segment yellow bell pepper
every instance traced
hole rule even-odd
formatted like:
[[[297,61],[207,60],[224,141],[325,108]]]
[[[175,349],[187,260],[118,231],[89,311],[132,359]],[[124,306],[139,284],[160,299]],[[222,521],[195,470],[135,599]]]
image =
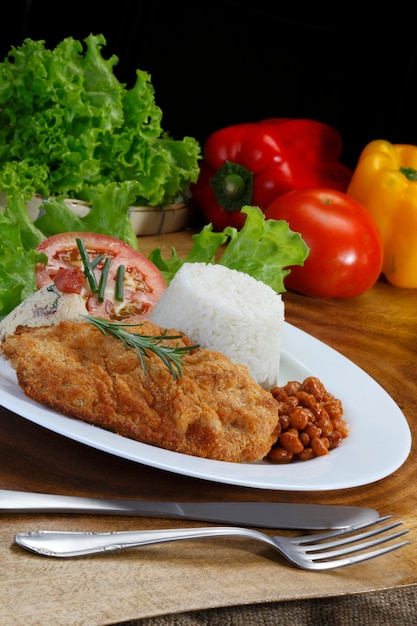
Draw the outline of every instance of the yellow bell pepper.
[[[384,249],[383,274],[392,285],[409,288],[417,288],[417,146],[402,144],[392,144],[384,140],[376,140],[369,143],[361,154],[346,193],[363,205],[372,215],[380,231]]]

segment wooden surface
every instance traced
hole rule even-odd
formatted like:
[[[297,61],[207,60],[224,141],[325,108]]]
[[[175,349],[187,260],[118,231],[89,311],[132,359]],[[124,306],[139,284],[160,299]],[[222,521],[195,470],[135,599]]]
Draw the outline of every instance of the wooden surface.
[[[291,567],[265,547],[242,540],[209,540],[162,545],[74,560],[54,560],[29,554],[12,543],[15,532],[42,529],[105,531],[200,525],[196,523],[142,518],[42,514],[32,515],[2,514],[0,530],[0,623],[92,626],[197,609],[294,599],[323,597],[373,591],[417,584],[417,549],[415,541],[417,522],[415,487],[416,450],[414,445],[406,463],[392,475],[374,484],[352,489],[319,493],[266,491],[211,483],[156,470],[102,453],[54,434],[0,407],[0,488],[78,495],[164,500],[171,499],[201,501],[237,499],[366,505],[401,519],[410,530],[411,545],[378,560],[325,573],[304,572]],[[285,294],[286,320],[341,352],[373,377],[396,401],[404,413],[413,433],[417,426],[417,386],[415,382],[417,334],[417,290],[401,290],[381,282],[360,298],[343,301],[312,299],[292,294]],[[188,232],[140,239],[140,247],[145,254],[160,244],[167,253],[173,244],[181,254],[187,250],[190,240]],[[381,428],[391,428],[385,417],[381,414]]]

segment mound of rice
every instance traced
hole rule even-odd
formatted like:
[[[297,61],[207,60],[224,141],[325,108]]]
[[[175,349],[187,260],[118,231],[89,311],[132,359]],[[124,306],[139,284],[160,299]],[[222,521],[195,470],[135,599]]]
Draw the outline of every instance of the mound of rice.
[[[245,273],[216,264],[194,263],[186,263],[178,271],[151,314],[150,319],[159,326],[179,330],[185,333],[203,348],[219,351],[229,357],[233,362],[245,365],[254,379],[264,388],[269,389],[278,384],[280,352],[284,317],[284,304],[280,295],[268,286]]]

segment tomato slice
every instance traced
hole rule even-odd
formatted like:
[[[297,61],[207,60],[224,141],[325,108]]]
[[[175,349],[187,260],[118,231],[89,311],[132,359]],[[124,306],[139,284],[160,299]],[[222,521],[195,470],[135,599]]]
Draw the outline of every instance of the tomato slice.
[[[151,261],[123,241],[109,236],[88,232],[69,232],[51,236],[40,243],[37,249],[48,256],[47,265],[38,264],[36,270],[37,287],[41,288],[55,282],[61,292],[79,293],[85,300],[87,314],[111,320],[132,323],[139,323],[148,317],[166,288],[166,282],[161,272]],[[99,286],[105,261],[107,257],[111,259],[102,300],[100,301],[99,294],[92,291],[84,273],[84,265],[77,244],[77,239],[82,239],[90,262],[102,255],[103,259],[92,270]],[[116,299],[116,283],[119,266],[124,266],[123,287],[123,300]]]

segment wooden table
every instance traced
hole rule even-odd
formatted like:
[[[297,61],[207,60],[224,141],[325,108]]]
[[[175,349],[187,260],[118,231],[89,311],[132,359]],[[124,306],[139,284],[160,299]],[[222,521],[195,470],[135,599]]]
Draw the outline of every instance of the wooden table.
[[[14,533],[38,528],[97,531],[198,525],[198,523],[142,518],[66,515],[2,515],[0,530],[0,622],[5,624],[82,625],[108,624],[158,615],[208,608],[295,599],[335,596],[417,585],[417,546],[414,540],[417,526],[415,486],[416,449],[414,445],[406,463],[392,475],[374,484],[352,489],[318,493],[268,491],[218,484],[168,473],[111,456],[52,433],[4,409],[0,409],[0,488],[80,495],[148,499],[172,499],[200,501],[237,499],[366,505],[401,519],[410,530],[411,545],[378,560],[324,573],[313,573],[297,570],[276,559],[269,549],[243,541],[210,540],[169,544],[75,560],[53,560],[29,554],[13,544]],[[400,290],[381,281],[364,296],[348,300],[312,299],[289,293],[285,295],[286,320],[338,350],[372,376],[396,401],[406,416],[412,431],[417,427],[417,386],[415,381],[417,334],[417,290]],[[146,253],[160,244],[167,254],[173,244],[181,255],[190,246],[190,234],[184,233],[140,239],[141,250]],[[391,428],[384,415],[380,415],[383,428]]]

